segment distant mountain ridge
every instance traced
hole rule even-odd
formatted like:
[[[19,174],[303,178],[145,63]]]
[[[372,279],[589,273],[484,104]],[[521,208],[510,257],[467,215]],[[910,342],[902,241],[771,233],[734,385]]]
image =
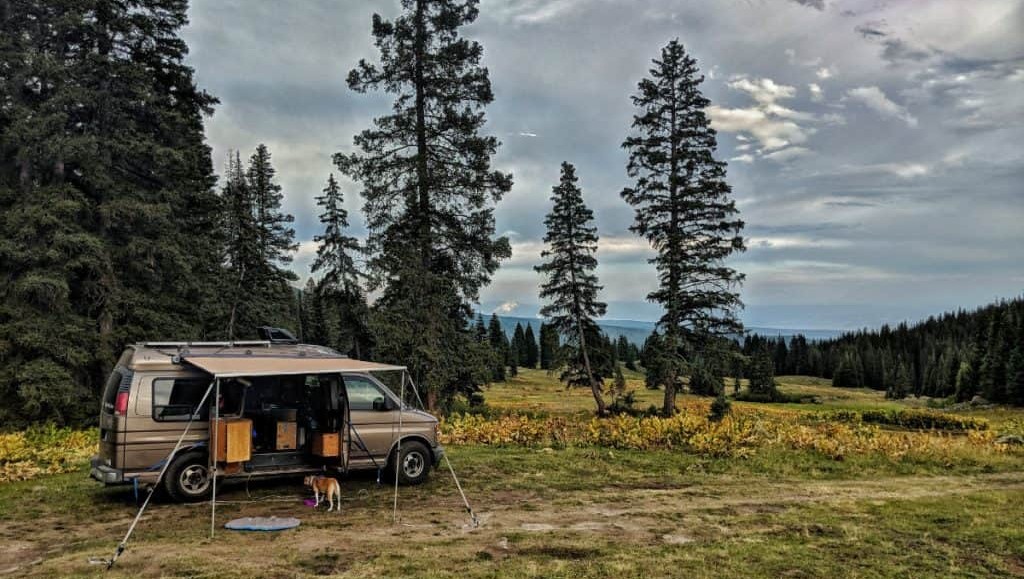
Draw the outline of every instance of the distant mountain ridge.
[[[924,303],[911,305],[873,304],[814,304],[792,305],[747,304],[740,314],[741,319],[748,328],[762,329],[773,336],[778,334],[777,328],[782,328],[781,333],[787,335],[802,333],[809,337],[813,332],[854,331],[881,327],[886,324],[893,327],[903,322],[910,324],[925,320],[939,312],[980,307],[988,304],[958,304]],[[661,307],[652,302],[631,300],[627,301],[609,300],[605,323],[630,327],[635,325],[630,321],[651,322],[658,319],[662,313]],[[488,317],[492,312],[501,316],[520,317],[530,319],[536,319],[541,306],[536,302],[502,301],[483,301],[477,308]]]
[[[599,326],[612,340],[616,340],[620,336],[625,336],[627,340],[641,347],[655,327],[655,322],[632,320],[607,319],[597,321]],[[803,329],[787,329],[760,327],[747,328],[748,332],[768,337],[776,337],[781,336],[787,339],[798,334],[805,336],[808,340],[825,340],[837,337],[843,333],[837,330]],[[539,335],[539,327],[542,320],[535,317],[509,316],[499,314],[498,318],[506,334],[511,337],[517,323],[522,325],[525,330],[527,325],[532,325],[535,335]],[[487,320],[490,315],[484,314]]]

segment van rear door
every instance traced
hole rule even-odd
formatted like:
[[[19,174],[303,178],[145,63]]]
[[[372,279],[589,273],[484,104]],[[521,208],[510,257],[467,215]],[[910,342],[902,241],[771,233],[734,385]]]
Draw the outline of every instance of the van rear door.
[[[101,406],[99,419],[100,433],[99,456],[103,464],[115,468],[123,467],[123,451],[124,445],[126,413],[129,399],[133,373],[122,365],[118,365],[112,371],[105,385]]]

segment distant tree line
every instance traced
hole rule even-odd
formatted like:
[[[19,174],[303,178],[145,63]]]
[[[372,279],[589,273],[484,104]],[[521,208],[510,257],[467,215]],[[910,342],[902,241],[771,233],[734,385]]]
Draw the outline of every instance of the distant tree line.
[[[835,386],[869,388],[886,391],[888,396],[895,398],[910,396],[953,397],[959,401],[967,401],[977,395],[993,402],[1024,405],[1024,297],[988,305],[976,310],[947,313],[915,324],[902,323],[893,328],[887,325],[878,330],[862,330],[824,341],[809,341],[799,334],[789,339],[749,336],[742,342],[742,351],[746,356],[762,355],[770,357],[775,374],[800,374],[830,378]]]
[[[532,322],[524,326],[518,321],[510,336],[505,331],[497,314],[492,314],[487,322],[482,314],[477,313],[475,324],[475,332],[478,342],[485,343],[490,350],[489,363],[491,371],[490,381],[501,382],[517,375],[521,368],[555,371],[563,367],[571,353],[553,325],[538,320],[539,334],[534,332]],[[616,365],[621,364],[632,370],[638,370],[639,349],[624,336],[612,341],[603,331],[595,334],[595,360],[599,375],[603,378],[614,378]]]

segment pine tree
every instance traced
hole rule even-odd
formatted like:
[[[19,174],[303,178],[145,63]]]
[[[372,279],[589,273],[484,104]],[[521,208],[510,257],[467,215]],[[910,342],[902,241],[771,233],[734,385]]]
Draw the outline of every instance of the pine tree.
[[[478,313],[476,317],[475,326],[475,336],[477,340],[482,343],[489,343],[489,338],[486,324],[481,313]]]
[[[517,353],[516,362],[516,366],[526,366],[526,357],[527,355],[525,341],[525,333],[521,323],[517,322],[513,333],[512,342],[512,346]]]
[[[911,388],[911,381],[907,365],[903,362],[899,362],[896,366],[893,377],[886,391],[886,398],[891,399],[901,399],[906,398]]]
[[[972,363],[968,360],[962,361],[957,373],[955,385],[955,398],[959,401],[970,401],[977,392],[977,377]]]
[[[731,402],[725,397],[724,384],[717,392],[713,401],[710,407],[708,419],[713,422],[718,422],[724,419],[729,414],[731,407]]]
[[[501,325],[500,320],[496,314],[492,314],[490,319],[488,331],[490,348],[492,353],[491,358],[491,380],[502,382],[506,380],[506,373],[505,369],[507,364],[509,345],[507,338]]]
[[[262,308],[256,304],[255,295],[250,292],[253,277],[259,266],[259,254],[254,240],[257,235],[257,226],[254,213],[252,195],[247,182],[239,153],[235,151],[233,155],[229,154],[224,183],[221,192],[222,204],[225,210],[222,222],[225,242],[224,252],[226,267],[223,283],[224,289],[223,294],[227,299],[225,327],[225,335],[229,340],[234,337],[236,327],[254,327],[260,325],[259,312]]]
[[[532,324],[528,324],[524,332],[525,366],[532,369],[537,367],[539,359],[539,350],[537,340],[532,329]]]
[[[1024,346],[1018,345],[1013,351],[1009,359],[1007,366],[1006,386],[1007,394],[1007,403],[1024,407]]]
[[[228,269],[226,279],[231,285],[229,294],[231,302],[225,332],[228,338],[253,337],[258,326],[265,325],[288,326],[290,321],[289,308],[293,298],[292,282],[298,277],[286,267],[292,261],[292,254],[298,247],[294,240],[294,231],[288,224],[294,221],[294,217],[280,212],[283,195],[280,185],[275,182],[276,172],[272,165],[270,151],[261,143],[250,157],[247,168],[243,172],[239,155],[229,161],[227,178],[221,195],[227,208],[226,219]]]
[[[389,22],[374,14],[372,30],[381,63],[362,61],[348,74],[348,87],[357,92],[380,90],[395,96],[392,113],[375,119],[374,126],[355,136],[356,153],[334,155],[339,170],[361,183],[368,229],[370,289],[382,288],[373,317],[379,359],[407,364],[415,381],[426,391],[426,405],[432,409],[455,393],[473,375],[488,375],[484,355],[477,351],[467,319],[481,287],[487,284],[501,260],[511,256],[507,238],[495,236],[493,206],[511,187],[511,175],[491,169],[490,161],[499,144],[496,138],[480,134],[484,124],[484,107],[494,99],[486,67],[481,67],[482,45],[459,36],[459,29],[478,18],[477,0],[402,0],[400,14]]]
[[[557,353],[560,348],[560,342],[557,330],[547,323],[541,322],[540,329],[540,342],[539,346],[540,352],[539,358],[540,368],[546,370],[552,370],[556,367]]]
[[[987,340],[978,373],[979,387],[983,396],[990,401],[999,402],[1005,401],[1006,395],[1005,387],[1006,371],[1006,365],[1008,354],[1004,347],[1005,342],[1004,335],[1006,330],[1001,312],[995,312],[989,324]]]
[[[632,231],[647,238],[659,253],[653,260],[659,275],[659,288],[647,296],[665,309],[658,326],[664,331],[666,374],[663,414],[674,414],[677,377],[683,374],[687,366],[686,351],[701,351],[715,335],[737,333],[742,329],[735,310],[742,306],[736,289],[744,276],[723,263],[726,258],[745,247],[740,232],[744,223],[736,218],[737,210],[729,198],[730,188],[725,179],[725,163],[715,159],[716,135],[704,111],[710,102],[698,90],[703,77],[699,75],[695,59],[687,55],[681,43],[674,39],[663,49],[650,72],[651,77],[641,80],[632,102],[639,109],[632,123],[634,133],[622,144],[629,154],[627,173],[635,184],[622,190],[622,197],[636,209]]]
[[[325,345],[332,345],[333,341],[330,334],[323,301],[320,296],[318,284],[311,277],[307,282],[304,289],[297,293],[300,305],[300,337],[303,342],[312,344]]]
[[[560,335],[566,338],[566,345],[572,352],[568,359],[568,367],[561,377],[569,385],[586,385],[590,387],[596,403],[598,415],[605,415],[606,409],[602,394],[602,377],[591,364],[591,351],[587,341],[592,341],[601,333],[593,318],[605,314],[606,305],[596,298],[601,288],[593,271],[597,267],[596,255],[598,239],[596,228],[591,224],[593,215],[583,202],[582,193],[578,186],[574,167],[566,162],[562,162],[560,183],[553,188],[552,200],[555,205],[545,220],[547,231],[543,241],[549,246],[541,253],[546,262],[534,268],[546,278],[541,287],[540,298],[549,301],[540,312]]]
[[[332,325],[336,326],[337,340],[329,344],[356,358],[364,357],[370,346],[371,340],[368,324],[368,307],[360,282],[362,275],[356,264],[356,258],[363,252],[357,240],[346,233],[349,226],[348,213],[345,209],[343,195],[337,182],[331,173],[321,196],[316,197],[317,204],[323,211],[318,218],[324,227],[324,233],[313,238],[319,245],[311,270],[313,274],[322,273],[317,288],[318,295],[330,304],[330,309],[334,312]]]
[[[760,352],[754,356],[749,373],[749,390],[751,394],[766,399],[770,401],[778,398],[778,392],[777,385],[774,378],[774,364],[772,360],[766,352]]]
[[[508,372],[509,376],[514,377],[518,375],[519,353],[518,346],[513,339],[507,351],[506,364],[508,368]]]

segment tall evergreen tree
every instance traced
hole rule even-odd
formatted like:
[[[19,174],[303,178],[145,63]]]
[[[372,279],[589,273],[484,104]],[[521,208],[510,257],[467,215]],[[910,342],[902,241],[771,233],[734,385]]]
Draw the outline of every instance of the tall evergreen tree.
[[[633,134],[622,144],[629,154],[627,173],[635,182],[622,191],[622,197],[636,209],[632,231],[647,238],[659,253],[652,260],[659,274],[659,288],[647,296],[665,309],[658,325],[663,329],[668,363],[662,412],[667,415],[675,413],[676,377],[687,370],[687,351],[702,351],[714,335],[737,333],[742,329],[735,311],[742,306],[736,289],[744,277],[723,262],[728,256],[745,248],[740,232],[743,226],[725,180],[725,163],[715,159],[716,135],[705,112],[709,102],[698,89],[702,80],[695,61],[675,39],[664,48],[650,71],[650,77],[640,81],[633,103],[639,109],[632,122]]]
[[[506,377],[505,369],[507,364],[509,345],[508,340],[497,314],[492,314],[488,325],[489,343],[492,352],[491,373],[491,380],[496,381],[505,381]]]
[[[549,324],[541,322],[540,327],[539,360],[540,368],[546,370],[552,370],[556,367],[557,353],[560,347],[560,341],[557,331]]]
[[[596,228],[592,225],[593,213],[584,203],[574,168],[570,163],[562,162],[560,183],[553,188],[552,200],[555,206],[545,219],[547,231],[543,241],[550,246],[541,253],[546,262],[534,268],[546,278],[541,287],[540,297],[548,302],[541,310],[541,315],[549,320],[552,327],[563,336],[572,352],[562,379],[571,385],[588,385],[591,389],[599,415],[607,414],[602,394],[602,377],[591,364],[591,351],[588,343],[593,344],[601,333],[594,319],[604,314],[607,306],[597,299],[597,295],[601,288],[593,271],[597,267],[596,255],[598,239]]]
[[[221,195],[224,214],[222,221],[225,245],[224,249],[225,273],[222,283],[227,304],[224,314],[225,336],[231,339],[234,335],[236,326],[253,327],[259,325],[259,307],[254,303],[253,296],[248,289],[252,284],[252,278],[258,266],[259,256],[256,244],[257,226],[253,208],[253,201],[239,153],[229,154]]]
[[[526,366],[526,357],[527,355],[525,341],[525,333],[521,323],[517,322],[513,333],[512,342],[512,346],[517,353],[516,361],[518,366]]]
[[[537,367],[539,359],[539,349],[536,337],[532,328],[532,324],[528,324],[524,333],[525,361],[525,366],[532,369]]]
[[[0,269],[6,277],[0,287],[0,394],[7,400],[0,421],[11,426],[26,420],[79,421],[91,416],[101,386],[123,344],[141,339],[202,338],[214,306],[218,273],[217,204],[210,153],[203,136],[203,116],[211,113],[216,100],[195,86],[192,69],[185,64],[187,48],[177,33],[187,21],[186,4],[178,0],[128,0],[116,3],[85,0],[77,2],[5,2],[0,9],[0,203]]]
[[[253,337],[259,325],[290,325],[289,307],[293,300],[294,291],[291,285],[298,277],[286,267],[292,260],[292,254],[298,247],[294,240],[294,231],[289,225],[295,218],[281,211],[283,194],[275,179],[276,172],[272,165],[270,151],[261,143],[250,157],[248,165],[243,172],[239,155],[229,162],[222,198],[227,207],[226,220],[228,265],[226,279],[231,284],[229,312],[225,330],[228,338]]]
[[[314,241],[320,244],[310,271],[323,275],[317,287],[318,296],[329,303],[335,319],[331,324],[336,327],[337,340],[330,344],[356,358],[365,357],[371,341],[368,324],[368,306],[360,283],[361,273],[356,264],[356,258],[362,251],[357,239],[347,234],[349,223],[342,192],[332,173],[321,195],[315,198],[322,211],[319,218],[324,227],[324,233],[314,237]]]
[[[477,341],[484,343],[489,343],[488,330],[481,313],[477,313],[474,329]]]
[[[1006,386],[1008,403],[1020,406],[1024,406],[1024,345],[1018,344],[1011,354],[1007,366]]]
[[[299,312],[300,326],[300,339],[306,343],[332,346],[334,341],[332,338],[324,303],[317,284],[311,277],[302,290],[297,292],[300,308]]]
[[[320,286],[343,294],[358,293],[361,274],[354,259],[362,252],[357,239],[346,233],[349,226],[348,213],[344,206],[343,194],[333,174],[330,174],[322,195],[315,198],[318,206],[323,210],[319,218],[325,229],[323,234],[314,237],[314,241],[320,244],[311,268],[312,273],[321,273]]]
[[[390,22],[374,14],[372,32],[381,57],[378,65],[362,60],[348,76],[349,87],[358,92],[381,90],[395,96],[392,113],[374,120],[374,126],[355,136],[356,152],[334,156],[340,170],[362,184],[368,225],[369,273],[373,287],[382,289],[373,318],[380,359],[408,364],[414,379],[425,389],[428,408],[469,384],[471,375],[487,375],[487,367],[476,368],[474,361],[487,359],[476,355],[467,317],[481,287],[488,283],[499,262],[511,254],[507,238],[495,236],[493,205],[511,188],[511,175],[491,169],[490,161],[499,144],[495,137],[482,135],[484,107],[494,99],[486,67],[481,67],[482,45],[459,36],[460,28],[473,22],[478,16],[477,0],[402,0],[400,14]]]

